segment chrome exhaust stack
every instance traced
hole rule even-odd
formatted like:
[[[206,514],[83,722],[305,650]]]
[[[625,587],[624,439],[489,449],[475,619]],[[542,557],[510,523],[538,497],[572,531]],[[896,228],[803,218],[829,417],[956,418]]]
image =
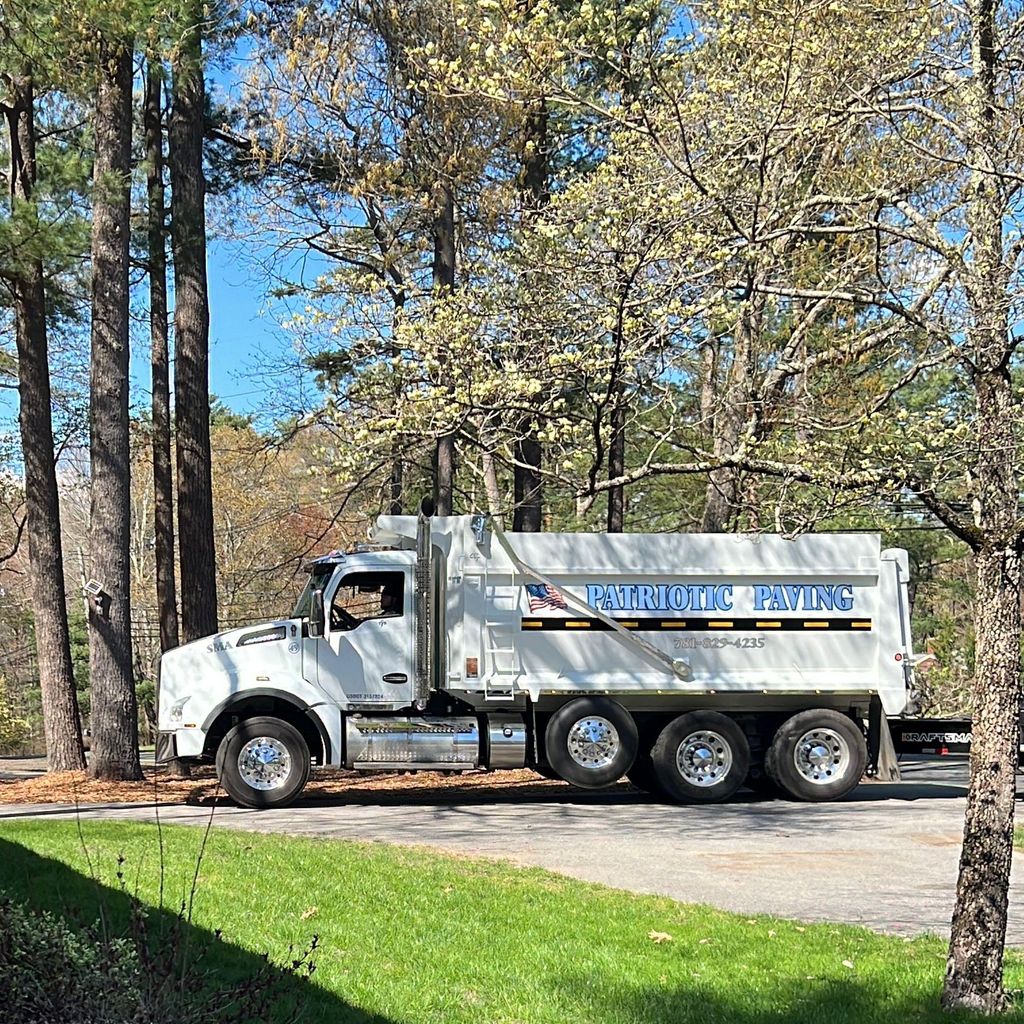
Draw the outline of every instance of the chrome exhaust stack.
[[[432,686],[431,659],[432,640],[434,631],[431,620],[433,611],[433,573],[430,517],[428,513],[433,509],[422,508],[417,517],[416,554],[414,573],[415,642],[414,661],[414,689],[413,696],[414,706],[419,710],[425,709]]]

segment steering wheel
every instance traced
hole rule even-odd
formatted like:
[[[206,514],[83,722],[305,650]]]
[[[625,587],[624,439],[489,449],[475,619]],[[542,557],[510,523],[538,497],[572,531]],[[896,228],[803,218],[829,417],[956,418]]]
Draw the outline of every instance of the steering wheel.
[[[354,628],[359,625],[360,620],[356,618],[345,609],[338,605],[333,605],[330,614],[330,624],[332,629],[343,630],[349,630]]]

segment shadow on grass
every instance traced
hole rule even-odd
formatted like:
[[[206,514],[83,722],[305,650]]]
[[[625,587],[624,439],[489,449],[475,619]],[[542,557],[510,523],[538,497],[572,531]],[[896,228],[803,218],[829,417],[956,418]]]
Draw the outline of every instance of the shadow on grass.
[[[751,992],[742,976],[735,979],[735,998],[711,989],[696,978],[691,986],[658,988],[604,984],[601,979],[587,975],[558,978],[557,995],[577,1002],[578,1019],[627,1021],[639,1024],[823,1024],[947,1024],[979,1021],[977,1014],[943,1012],[939,1006],[939,990],[919,997],[907,994],[895,978],[885,987],[873,987],[864,979],[813,979],[773,983],[760,992]],[[1001,1019],[1008,1023],[1021,1021],[1020,1011],[1011,1011]]]
[[[112,932],[127,935],[131,904],[129,893],[99,883],[58,860],[44,857],[21,845],[0,838],[0,892],[38,912],[48,911],[63,918],[72,928],[87,929],[103,916]],[[305,978],[280,969],[275,980],[275,991],[280,997],[270,1021],[294,1020],[307,1024],[391,1024],[389,1018],[365,1012]],[[180,933],[191,951],[207,951],[199,968],[209,973],[211,983],[227,986],[253,976],[265,966],[264,957],[218,938],[209,930],[188,923]],[[177,908],[147,906],[147,929],[153,946],[158,945],[161,936],[171,936],[176,928]],[[288,957],[288,949],[268,950],[275,961]]]

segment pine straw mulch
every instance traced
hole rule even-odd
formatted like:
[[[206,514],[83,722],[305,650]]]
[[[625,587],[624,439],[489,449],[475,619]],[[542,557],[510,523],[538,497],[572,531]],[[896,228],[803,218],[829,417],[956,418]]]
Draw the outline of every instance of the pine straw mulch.
[[[315,771],[299,802],[306,803],[394,804],[413,802],[498,802],[530,796],[555,801],[581,798],[589,794],[559,781],[545,779],[528,769],[489,772],[477,771],[461,773],[426,772],[416,773],[365,773],[335,770]],[[232,801],[220,790],[212,767],[195,768],[190,779],[169,778],[165,769],[145,769],[145,782],[109,782],[90,779],[82,772],[47,773],[33,778],[0,781],[0,804],[186,803],[200,806]],[[625,793],[634,792],[627,783],[620,783],[611,791]],[[600,791],[606,800],[609,789]]]

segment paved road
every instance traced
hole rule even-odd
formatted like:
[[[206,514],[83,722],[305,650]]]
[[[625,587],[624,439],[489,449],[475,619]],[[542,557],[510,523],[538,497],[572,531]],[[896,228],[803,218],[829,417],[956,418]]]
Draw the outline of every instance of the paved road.
[[[958,860],[966,774],[963,762],[944,761],[905,763],[903,784],[865,783],[842,803],[814,805],[752,799],[713,807],[683,807],[654,803],[638,795],[599,796],[558,789],[541,799],[456,803],[368,793],[358,802],[305,802],[294,808],[259,813],[226,806],[214,812],[217,825],[244,829],[392,842],[508,859],[518,864],[540,866],[586,880],[747,913],[768,913],[796,919],[844,921],[898,934],[947,932]],[[1024,946],[1024,894],[1021,865],[1011,896],[1009,942]],[[0,806],[0,819],[68,815],[68,808]],[[169,805],[161,809],[161,819],[205,824],[209,809]],[[114,806],[83,810],[83,816],[152,818],[151,808]]]

